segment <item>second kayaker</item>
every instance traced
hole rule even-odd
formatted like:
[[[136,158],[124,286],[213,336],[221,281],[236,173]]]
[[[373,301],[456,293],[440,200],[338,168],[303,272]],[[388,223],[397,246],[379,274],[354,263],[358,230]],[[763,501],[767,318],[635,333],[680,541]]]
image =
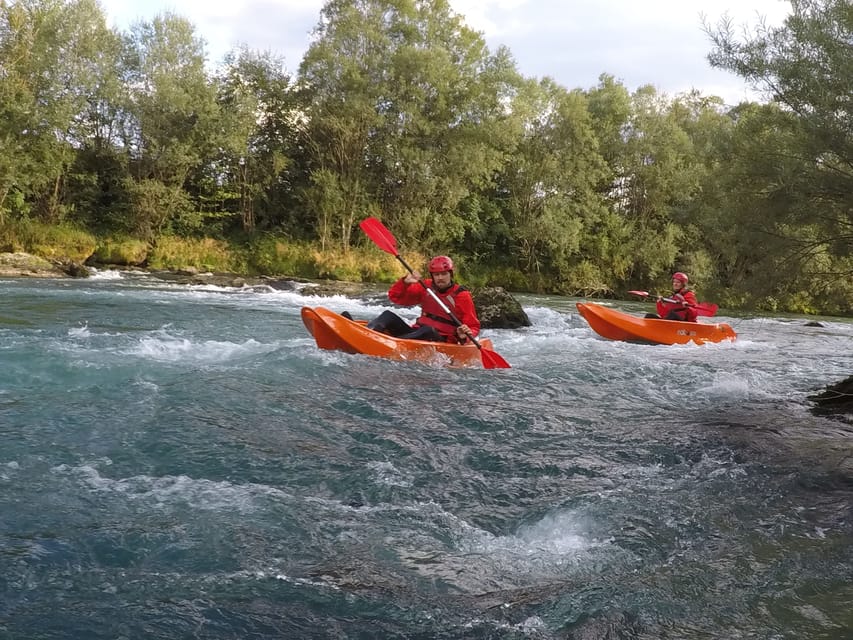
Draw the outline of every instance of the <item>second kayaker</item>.
[[[657,314],[664,319],[697,322],[698,312],[696,308],[697,300],[693,291],[688,288],[688,276],[682,272],[675,272],[672,277],[673,292],[665,299],[658,296],[657,303]]]

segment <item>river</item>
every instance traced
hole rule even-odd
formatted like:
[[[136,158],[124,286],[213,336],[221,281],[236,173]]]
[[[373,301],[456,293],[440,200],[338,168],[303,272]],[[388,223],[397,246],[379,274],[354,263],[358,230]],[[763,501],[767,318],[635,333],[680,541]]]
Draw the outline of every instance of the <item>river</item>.
[[[533,326],[520,330],[485,330],[512,369],[450,369],[318,350],[299,319],[301,306],[323,306],[367,319],[384,308],[379,298],[317,297],[310,290],[237,289],[169,284],[142,273],[102,271],[85,280],[0,279],[0,639],[346,638],[827,639],[853,638],[853,426],[809,413],[808,395],[853,373],[853,321],[830,317],[809,328],[806,317],[718,314],[740,334],[736,343],[661,347],[607,341],[594,335],[568,298],[519,296]],[[614,301],[619,308],[642,314],[649,305]]]

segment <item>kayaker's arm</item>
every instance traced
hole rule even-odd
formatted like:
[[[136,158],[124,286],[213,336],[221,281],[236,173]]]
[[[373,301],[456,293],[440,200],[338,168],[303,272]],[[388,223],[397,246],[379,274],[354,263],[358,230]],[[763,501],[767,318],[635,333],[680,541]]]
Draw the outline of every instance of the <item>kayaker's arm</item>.
[[[461,339],[463,335],[474,338],[480,334],[481,326],[471,294],[468,290],[459,292],[455,299],[456,313],[461,325],[458,329],[465,327],[466,331],[461,334],[457,329],[457,335]]]
[[[413,306],[421,303],[424,296],[424,292],[418,281],[411,283],[407,282],[405,278],[401,278],[392,285],[388,292],[389,299],[395,304],[402,306]]]

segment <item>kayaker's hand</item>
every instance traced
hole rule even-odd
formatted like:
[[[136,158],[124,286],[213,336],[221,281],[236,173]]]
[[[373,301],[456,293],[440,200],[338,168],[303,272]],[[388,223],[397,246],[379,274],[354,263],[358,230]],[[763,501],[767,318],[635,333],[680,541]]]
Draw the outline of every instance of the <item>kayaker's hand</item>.
[[[408,274],[404,278],[405,284],[415,284],[421,280],[421,274],[416,270]]]
[[[462,324],[457,327],[456,331],[458,339],[463,343],[466,342],[469,337],[472,337],[470,328],[466,324]]]

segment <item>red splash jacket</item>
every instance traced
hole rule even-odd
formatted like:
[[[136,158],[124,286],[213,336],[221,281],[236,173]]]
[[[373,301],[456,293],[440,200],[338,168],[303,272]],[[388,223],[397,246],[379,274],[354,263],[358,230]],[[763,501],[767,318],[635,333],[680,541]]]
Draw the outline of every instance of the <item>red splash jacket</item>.
[[[416,322],[416,326],[433,326],[448,342],[455,343],[460,342],[456,334],[456,325],[427,291],[418,283],[406,284],[403,277],[392,285],[388,293],[389,298],[393,303],[403,306],[421,305],[421,315]],[[480,324],[470,292],[466,289],[455,283],[443,293],[437,291],[434,287],[432,279],[425,279],[425,283],[444,303],[462,323],[468,325],[475,338],[480,333]]]
[[[697,322],[698,313],[695,307],[697,300],[695,294],[690,289],[683,289],[678,293],[672,293],[667,297],[679,301],[674,303],[670,302],[657,301],[657,312],[660,317],[666,319],[670,312],[674,312],[674,317],[669,319],[674,319],[693,322]],[[685,306],[680,302],[687,302],[690,306]]]

